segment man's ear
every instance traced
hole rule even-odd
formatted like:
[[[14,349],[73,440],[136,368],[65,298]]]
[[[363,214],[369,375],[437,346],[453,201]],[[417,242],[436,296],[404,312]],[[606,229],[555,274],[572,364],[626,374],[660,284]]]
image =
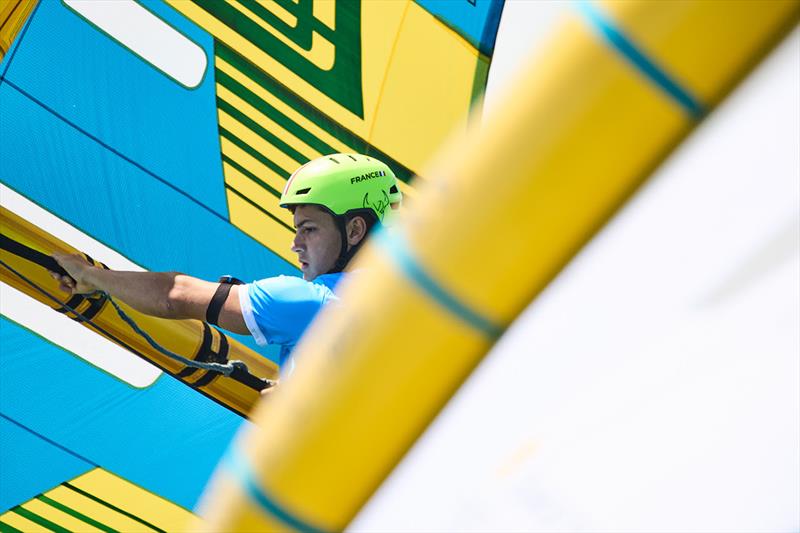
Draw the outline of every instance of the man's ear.
[[[365,238],[367,231],[367,224],[364,218],[360,216],[355,216],[348,221],[346,225],[346,230],[349,246],[355,246]]]

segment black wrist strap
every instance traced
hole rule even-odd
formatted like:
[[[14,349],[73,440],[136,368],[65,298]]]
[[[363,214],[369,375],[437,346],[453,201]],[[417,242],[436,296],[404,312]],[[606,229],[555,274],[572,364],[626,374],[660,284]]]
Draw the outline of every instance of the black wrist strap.
[[[222,276],[219,281],[219,285],[214,294],[210,302],[206,311],[206,322],[213,325],[218,325],[219,315],[224,304],[233,285],[238,285],[243,284],[243,282],[231,276]]]

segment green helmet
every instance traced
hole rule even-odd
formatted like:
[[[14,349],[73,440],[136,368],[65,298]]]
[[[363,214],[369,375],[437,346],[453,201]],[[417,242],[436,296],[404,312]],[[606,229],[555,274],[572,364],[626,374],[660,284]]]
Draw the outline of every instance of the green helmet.
[[[309,161],[293,173],[287,182],[280,199],[280,206],[286,208],[297,205],[308,204],[323,206],[337,216],[342,216],[354,211],[370,210],[375,215],[378,222],[383,222],[386,214],[400,202],[402,195],[398,188],[396,176],[387,165],[376,159],[366,155],[337,153],[325,156]]]

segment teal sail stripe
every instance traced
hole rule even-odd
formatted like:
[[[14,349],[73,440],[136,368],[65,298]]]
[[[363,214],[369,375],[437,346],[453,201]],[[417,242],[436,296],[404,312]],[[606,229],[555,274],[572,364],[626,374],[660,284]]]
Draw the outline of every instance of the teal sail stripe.
[[[413,255],[407,242],[398,234],[390,234],[386,231],[380,231],[374,238],[406,277],[438,304],[462,321],[491,340],[496,340],[503,332],[505,328],[479,312],[473,309],[445,288],[428,273]]]
[[[705,113],[704,107],[692,94],[688,89],[684,87],[671,75],[651,58],[630,38],[596,7],[588,0],[580,0],[578,5],[582,13],[593,28],[630,64],[681,108],[691,117],[699,120]]]
[[[315,526],[294,514],[277,502],[275,498],[269,495],[258,483],[247,460],[236,447],[232,446],[224,460],[224,468],[236,478],[249,498],[266,513],[272,516],[290,528],[303,533],[325,533],[324,529]]]

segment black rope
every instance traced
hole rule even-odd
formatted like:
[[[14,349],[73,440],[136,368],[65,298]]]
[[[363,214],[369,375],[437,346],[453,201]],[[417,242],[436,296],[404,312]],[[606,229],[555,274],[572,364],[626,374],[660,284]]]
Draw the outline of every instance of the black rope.
[[[15,255],[39,265],[48,270],[59,274],[63,276],[68,274],[66,270],[52,257],[39,251],[26,246],[4,235],[0,234],[0,249],[6,250]]]
[[[73,313],[77,320],[91,326],[99,332],[140,356],[147,357],[131,346],[96,324],[91,320],[105,301],[110,301],[120,318],[124,321],[152,347],[160,353],[189,367],[216,372],[236,380],[255,390],[260,391],[275,385],[274,381],[257,377],[250,373],[246,363],[236,360],[223,363],[195,361],[184,357],[163,347],[146,332],[140,328],[132,318],[128,316],[110,296],[100,290],[90,295],[83,295],[83,299],[90,299],[93,303],[87,311],[92,311],[92,317],[87,317],[68,304],[62,301],[40,287],[34,282],[0,259],[0,264],[13,273],[34,289],[59,305],[57,311]],[[52,257],[24,245],[0,233],[0,248],[49,270],[64,275],[69,275]]]
[[[132,318],[124,312],[121,308],[114,300],[109,297],[108,300],[114,308],[121,319],[130,326],[132,330],[141,336],[149,345],[162,354],[175,360],[187,366],[203,370],[216,371],[226,376],[230,376],[234,369],[235,365],[244,365],[245,370],[247,368],[245,363],[241,361],[227,361],[226,363],[206,362],[202,362],[189,359],[165,348],[152,338],[147,332],[140,328]],[[102,291],[96,291],[91,295],[102,295],[107,294]]]

